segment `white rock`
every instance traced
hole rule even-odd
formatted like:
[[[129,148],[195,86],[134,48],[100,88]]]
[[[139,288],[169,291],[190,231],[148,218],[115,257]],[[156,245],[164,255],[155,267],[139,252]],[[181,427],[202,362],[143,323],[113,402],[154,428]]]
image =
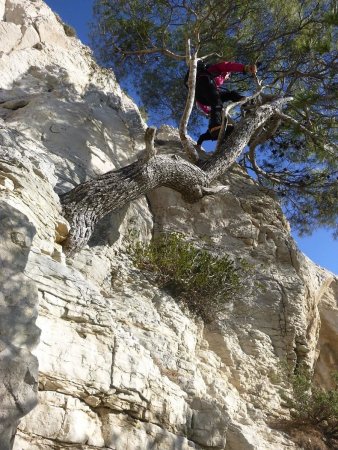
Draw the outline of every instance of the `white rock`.
[[[12,23],[0,22],[0,52],[9,53],[16,45],[22,37],[21,29],[19,26]]]
[[[5,18],[7,22],[12,22],[18,25],[24,25],[33,21],[39,17],[49,17],[52,23],[55,16],[44,2],[40,0],[31,1],[27,0],[6,0],[5,5]]]
[[[39,400],[39,404],[34,410],[31,415],[34,424],[32,429],[29,423],[27,431],[25,418],[21,424],[21,429],[30,433],[60,442],[78,444],[86,444],[99,447],[103,447],[104,443],[100,427],[101,423],[98,417],[89,407],[79,400],[56,392],[41,392]]]
[[[62,24],[56,20],[55,16],[48,15],[47,17],[40,17],[35,21],[35,25],[41,41],[43,43],[48,43],[48,45],[55,45],[59,47],[69,48],[69,38],[65,34]]]
[[[153,424],[141,423],[136,427],[132,420],[125,415],[119,414],[107,414],[103,419],[103,432],[106,446],[117,450],[132,449],[142,449],[151,448],[155,450],[170,449],[190,450],[200,448],[192,442],[182,436],[178,436],[167,431]],[[131,431],[127,434],[125,432],[126,428]]]
[[[222,180],[231,188],[223,196],[209,197],[190,205],[171,189],[158,189],[119,212],[105,217],[98,226],[88,246],[72,259],[66,259],[61,247],[70,227],[63,217],[58,195],[81,182],[134,161],[144,146],[143,138],[145,126],[134,103],[123,93],[111,71],[100,69],[93,60],[89,50],[76,39],[66,36],[62,24],[41,0],[0,0],[0,18],[5,5],[6,22],[1,22],[2,30],[8,32],[7,51],[0,55],[0,240],[0,329],[0,394],[4,399],[0,414],[0,438],[8,447],[19,418],[36,405],[36,357],[39,361],[39,405],[22,420],[14,447],[18,450],[46,450],[61,446],[88,449],[96,448],[135,449],[153,448],[158,450],[202,448],[288,450],[295,448],[283,435],[269,428],[265,419],[283,413],[279,391],[286,388],[279,369],[284,360],[292,366],[304,362],[315,369],[316,377],[323,386],[330,386],[328,375],[337,358],[337,279],[301,255],[290,235],[290,229],[276,200],[258,190],[254,182],[237,167]],[[252,270],[243,281],[245,288],[241,297],[228,301],[223,319],[206,328],[187,313],[172,297],[155,286],[146,275],[135,268],[127,249],[138,241],[148,243],[153,233],[165,230],[184,232],[193,241],[211,251],[244,259]],[[171,144],[161,146],[163,153],[180,152],[177,131],[169,126],[158,131],[158,138]],[[19,408],[11,392],[19,399]]]
[[[0,21],[2,21],[4,19],[5,7],[6,0],[0,0]]]
[[[43,330],[39,347],[35,353],[39,360],[39,365],[41,373],[53,374],[54,378],[63,378],[67,376],[71,382],[77,385],[88,385],[102,392],[108,391],[111,383],[112,347],[112,343],[106,338],[101,338],[92,334],[90,328],[85,331],[84,328],[74,326],[70,321],[65,322],[40,316],[37,321],[37,325]],[[54,344],[60,334],[61,331],[62,339],[58,345]],[[75,321],[82,319],[73,317]],[[60,361],[62,361],[62,366],[59,365]]]
[[[24,49],[33,47],[40,42],[40,37],[34,26],[30,25],[28,26],[22,26],[21,30],[22,32],[22,38],[19,43],[20,44],[16,45],[15,50],[22,50]]]

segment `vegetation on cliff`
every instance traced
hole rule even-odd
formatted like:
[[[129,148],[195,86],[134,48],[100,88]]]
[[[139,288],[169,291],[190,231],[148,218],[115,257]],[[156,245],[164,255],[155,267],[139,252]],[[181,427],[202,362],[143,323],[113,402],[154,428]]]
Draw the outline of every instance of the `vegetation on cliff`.
[[[159,236],[153,239],[149,245],[137,244],[133,249],[133,256],[136,266],[141,269],[152,273],[157,284],[183,303],[193,313],[200,317],[206,322],[210,322],[220,317],[221,313],[225,311],[229,302],[239,292],[242,268],[236,266],[234,262],[226,255],[219,256],[211,253],[204,249],[198,248],[192,243],[185,239],[183,235],[176,233],[172,233]]]
[[[338,372],[332,372],[332,389],[324,389],[316,385],[312,378],[311,373],[304,366],[297,369],[297,371],[288,377],[291,384],[291,395],[286,395],[286,403],[290,411],[290,419],[281,421],[273,425],[277,428],[284,430],[289,434],[296,443],[306,450],[325,450],[337,448],[338,444]]]

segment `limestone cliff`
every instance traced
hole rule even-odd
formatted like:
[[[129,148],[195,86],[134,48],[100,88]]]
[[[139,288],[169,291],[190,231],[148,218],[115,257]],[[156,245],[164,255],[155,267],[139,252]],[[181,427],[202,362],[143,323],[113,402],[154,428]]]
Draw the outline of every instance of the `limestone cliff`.
[[[133,161],[142,149],[145,125],[135,104],[121,90],[112,72],[98,68],[88,48],[66,33],[62,23],[41,0],[0,0],[0,375],[0,450],[47,449],[178,449],[275,450],[296,448],[285,435],[269,428],[267,423],[271,418],[287,414],[279,394],[283,381],[279,376],[281,360],[294,367],[302,361],[315,368],[317,379],[327,386],[329,372],[337,363],[338,279],[319,268],[298,251],[277,200],[237,168],[224,176],[231,188],[226,194],[206,198],[196,204],[186,204],[176,192],[165,188],[157,189],[118,214],[108,216],[99,226],[89,245],[73,258],[66,260],[61,246],[69,227],[62,216],[58,195],[86,179]],[[225,319],[208,327],[188,316],[172,298],[153,285],[132,263],[126,251],[127,242],[135,235],[146,241],[155,233],[163,230],[180,231],[212,250],[242,258],[255,270],[241,299],[229,303]],[[160,152],[180,152],[176,130],[164,126],[159,132]]]

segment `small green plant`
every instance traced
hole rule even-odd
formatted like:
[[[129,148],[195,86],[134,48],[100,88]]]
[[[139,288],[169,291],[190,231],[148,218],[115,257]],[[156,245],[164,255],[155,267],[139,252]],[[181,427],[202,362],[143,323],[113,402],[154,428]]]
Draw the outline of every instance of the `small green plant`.
[[[74,28],[70,25],[64,22],[63,21],[61,17],[56,13],[55,12],[55,16],[57,20],[63,27],[66,35],[70,37],[76,37],[76,32]]]
[[[142,118],[145,122],[147,122],[149,118],[149,115],[147,109],[142,105],[140,106],[139,107],[139,111]]]
[[[66,35],[69,37],[76,37],[76,32],[74,28],[68,24],[64,23],[62,24]]]
[[[329,449],[338,448],[338,372],[333,373],[333,389],[325,390],[315,385],[311,378],[310,372],[306,368],[302,367],[295,374],[291,375],[291,382],[293,395],[287,399],[291,417],[289,420],[283,421],[282,428],[287,431],[296,443],[303,446],[306,450]]]
[[[185,304],[191,312],[199,316],[206,322],[212,322],[221,312],[225,310],[227,301],[237,293],[240,287],[240,277],[239,270],[228,256],[217,256],[203,249],[198,248],[186,240],[179,233],[172,233],[157,237],[147,246],[137,243],[133,251],[134,263],[138,268],[152,272],[158,285],[167,290],[176,298]]]

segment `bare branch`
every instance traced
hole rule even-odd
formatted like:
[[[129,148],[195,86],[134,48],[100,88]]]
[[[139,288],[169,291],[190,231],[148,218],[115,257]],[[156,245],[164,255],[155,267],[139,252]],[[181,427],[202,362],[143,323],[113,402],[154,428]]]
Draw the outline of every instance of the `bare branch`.
[[[147,162],[156,155],[157,151],[154,145],[154,141],[156,130],[156,128],[148,127],[145,133],[145,149],[141,154],[138,160],[141,163],[145,163]]]
[[[222,122],[221,127],[216,145],[215,154],[219,154],[221,150],[221,145],[223,141],[226,128],[228,124],[229,120],[229,114],[232,109],[240,105],[242,105],[258,97],[267,86],[263,86],[261,82],[255,74],[254,76],[258,90],[253,95],[242,100],[238,102],[234,102],[229,104],[226,108],[222,110]]]
[[[185,57],[187,66],[190,68],[191,54],[191,43],[190,39],[187,39],[186,42],[186,53]]]
[[[193,162],[198,162],[198,154],[190,139],[187,136],[187,128],[190,116],[193,108],[195,95],[195,91],[197,68],[197,55],[195,52],[192,56],[190,53],[190,40],[187,43],[187,52],[189,52],[189,58],[187,54],[187,59],[189,59],[189,70],[188,87],[189,89],[183,114],[182,115],[179,126],[179,133],[181,142],[183,147],[189,158]]]
[[[131,51],[126,51],[120,50],[120,51],[124,56],[139,55],[154,54],[158,53],[163,54],[177,60],[183,60],[187,57],[184,55],[180,55],[173,52],[165,48],[158,48],[157,47],[150,49],[146,49]]]
[[[229,117],[229,116],[226,112],[225,108],[223,108],[222,113],[222,121],[220,131],[218,137],[216,146],[215,151],[214,153],[217,154],[219,153],[224,137],[225,131],[228,125]]]
[[[214,53],[210,53],[201,57],[202,60],[206,60],[211,57],[214,56],[219,57],[217,58],[221,58],[224,56],[219,54],[220,53],[212,52]]]
[[[220,185],[216,186],[208,187],[202,187],[202,192],[204,195],[205,196],[219,194],[224,194],[230,190],[230,186]]]
[[[262,176],[269,179],[271,181],[275,182],[279,184],[281,183],[281,179],[273,173],[269,173],[265,171],[257,164],[255,156],[256,146],[254,145],[250,145],[249,157],[250,163],[251,161],[252,168],[254,171],[258,176]]]
[[[208,174],[211,180],[215,179],[218,177],[235,162],[242,152],[244,147],[246,146],[257,129],[262,125],[273,115],[283,107],[287,103],[292,100],[292,97],[288,97],[275,100],[268,104],[263,105],[243,119],[241,121],[227,138],[221,145],[219,153],[214,155],[211,159],[205,162],[202,167]]]
[[[316,137],[316,134],[311,131],[307,128],[299,123],[297,120],[286,114],[280,111],[276,114],[283,120],[289,122],[296,126],[301,130],[308,135],[312,137]]]

